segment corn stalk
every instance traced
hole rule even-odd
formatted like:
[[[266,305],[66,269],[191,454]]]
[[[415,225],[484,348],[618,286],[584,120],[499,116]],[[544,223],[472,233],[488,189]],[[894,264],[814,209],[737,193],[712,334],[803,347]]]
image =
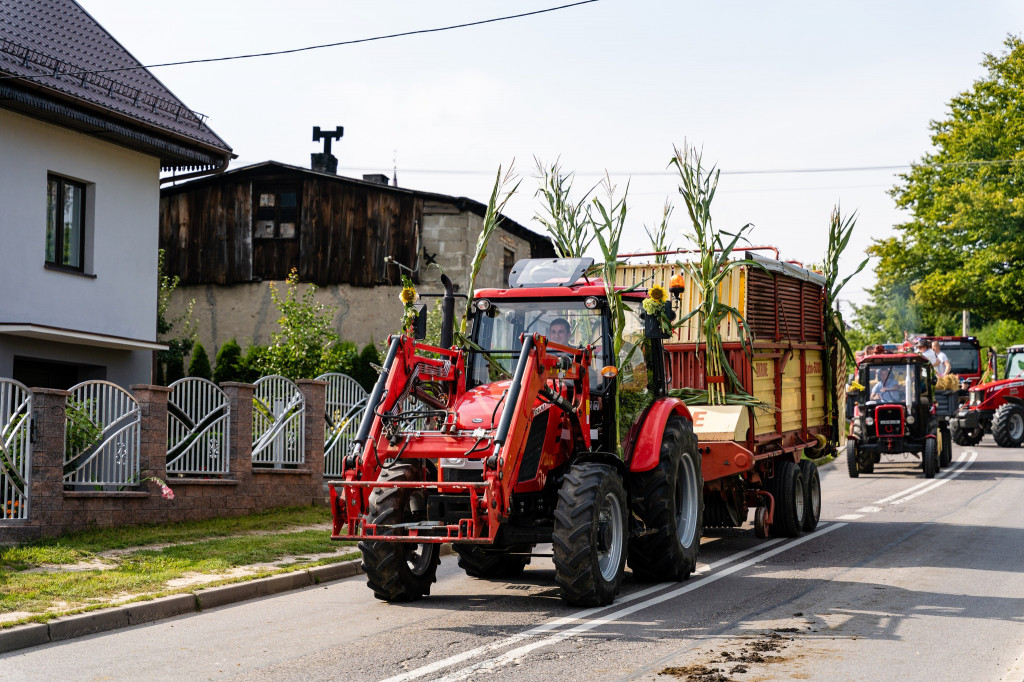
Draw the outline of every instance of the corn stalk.
[[[535,195],[543,198],[542,209],[533,217],[550,233],[557,256],[564,258],[578,258],[583,256],[594,239],[594,235],[590,231],[590,207],[587,201],[594,189],[589,190],[579,201],[574,201],[570,198],[574,173],[564,173],[558,161],[547,167],[535,157],[536,169],[542,184]]]
[[[467,286],[467,306],[459,330],[459,337],[465,339],[468,318],[470,317],[475,289],[475,282],[487,253],[487,245],[491,236],[500,224],[505,205],[518,188],[521,180],[516,180],[513,170],[514,161],[503,176],[500,165],[497,172],[495,182],[490,196],[481,231],[477,240],[475,254],[471,264]]]
[[[834,402],[839,382],[838,378],[845,372],[847,361],[853,358],[853,352],[845,336],[846,326],[841,314],[836,305],[839,293],[851,278],[862,271],[869,261],[865,258],[850,275],[840,281],[839,276],[840,259],[848,244],[857,219],[856,211],[844,219],[838,205],[831,212],[829,224],[829,237],[828,248],[822,270],[826,280],[824,309],[825,321],[825,337],[828,359],[824,364],[825,381],[827,389],[826,410],[837,421],[839,405]]]
[[[667,239],[668,224],[671,215],[673,211],[673,207],[667,199],[663,209],[663,214],[659,225],[653,233],[645,224],[644,228],[651,242],[652,250],[656,252],[662,252],[670,250],[671,241]],[[655,256],[655,264],[667,264],[667,254],[662,254]]]
[[[693,234],[684,234],[699,252],[697,260],[678,264],[689,272],[693,285],[699,290],[701,303],[677,322],[675,326],[681,326],[696,315],[698,322],[698,347],[703,337],[705,348],[705,360],[706,396],[703,404],[714,405],[730,404],[733,399],[727,391],[726,378],[730,381],[738,397],[744,400],[753,399],[743,391],[741,381],[727,361],[719,329],[720,324],[730,316],[738,321],[744,348],[750,353],[752,348],[746,322],[740,310],[719,300],[718,292],[720,283],[734,270],[744,265],[755,265],[749,261],[730,261],[731,252],[752,226],[749,222],[734,233],[716,230],[712,224],[710,208],[716,192],[720,172],[715,166],[706,171],[702,165],[702,153],[684,144],[682,149],[674,146],[674,155],[670,162],[679,171],[680,181],[678,189],[684,200],[693,228]],[[730,241],[722,240],[724,234]]]

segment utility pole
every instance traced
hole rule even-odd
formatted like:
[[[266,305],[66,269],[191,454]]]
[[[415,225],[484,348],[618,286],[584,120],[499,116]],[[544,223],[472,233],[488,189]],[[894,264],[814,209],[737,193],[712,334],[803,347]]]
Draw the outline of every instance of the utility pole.
[[[962,336],[969,336],[970,320],[970,314],[968,310],[964,309],[962,312]]]

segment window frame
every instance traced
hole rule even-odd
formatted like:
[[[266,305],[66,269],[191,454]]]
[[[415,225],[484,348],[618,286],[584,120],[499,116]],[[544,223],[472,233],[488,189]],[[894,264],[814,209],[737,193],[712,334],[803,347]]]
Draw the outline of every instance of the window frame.
[[[298,240],[300,236],[302,186],[286,185],[284,186],[255,186],[253,194],[253,210],[252,227],[254,240],[270,242],[281,240],[285,241]],[[289,209],[282,207],[281,197],[286,194],[295,194],[295,208]],[[270,220],[273,224],[272,235],[258,234],[258,224]],[[275,202],[273,207],[260,207],[261,195],[272,194]],[[290,223],[294,226],[294,233],[290,236],[282,236],[281,231],[282,223]],[[286,210],[294,210],[294,221],[282,221],[282,213]],[[260,210],[267,208],[272,208],[273,219],[260,218]]]
[[[85,273],[86,249],[86,230],[88,210],[88,203],[87,184],[55,173],[47,173],[47,195],[46,218],[48,223],[51,212],[54,208],[49,202],[49,186],[52,181],[57,182],[57,194],[55,198],[55,204],[57,217],[61,218],[63,214],[62,208],[64,204],[67,186],[71,186],[79,190],[81,194],[81,203],[78,219],[78,245],[79,265],[73,265],[62,262],[64,247],[64,224],[62,220],[54,223],[54,260],[50,260],[44,244],[44,262],[47,267],[81,273]],[[47,223],[47,234],[50,227]]]

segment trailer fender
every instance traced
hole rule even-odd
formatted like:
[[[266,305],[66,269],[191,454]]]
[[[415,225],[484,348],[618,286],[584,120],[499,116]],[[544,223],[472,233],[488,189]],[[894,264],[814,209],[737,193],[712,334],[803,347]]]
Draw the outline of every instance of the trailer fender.
[[[691,414],[684,403],[678,399],[665,397],[655,401],[644,416],[642,424],[632,450],[628,455],[629,468],[630,472],[637,473],[649,471],[658,465],[663,434],[667,422],[670,416],[679,415],[692,422]]]

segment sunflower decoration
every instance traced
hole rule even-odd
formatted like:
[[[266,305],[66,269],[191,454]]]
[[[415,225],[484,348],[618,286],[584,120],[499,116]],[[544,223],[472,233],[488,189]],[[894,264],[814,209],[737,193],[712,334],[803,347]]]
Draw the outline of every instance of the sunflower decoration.
[[[407,333],[412,328],[416,321],[417,313],[414,304],[417,298],[417,293],[413,281],[408,276],[402,275],[402,282],[403,287],[400,294],[400,299],[404,306],[402,321],[402,330]]]
[[[643,309],[647,316],[659,319],[663,331],[667,333],[671,331],[671,320],[666,311],[666,304],[668,300],[668,292],[663,286],[655,285],[648,290],[648,296],[643,300],[642,305]]]

